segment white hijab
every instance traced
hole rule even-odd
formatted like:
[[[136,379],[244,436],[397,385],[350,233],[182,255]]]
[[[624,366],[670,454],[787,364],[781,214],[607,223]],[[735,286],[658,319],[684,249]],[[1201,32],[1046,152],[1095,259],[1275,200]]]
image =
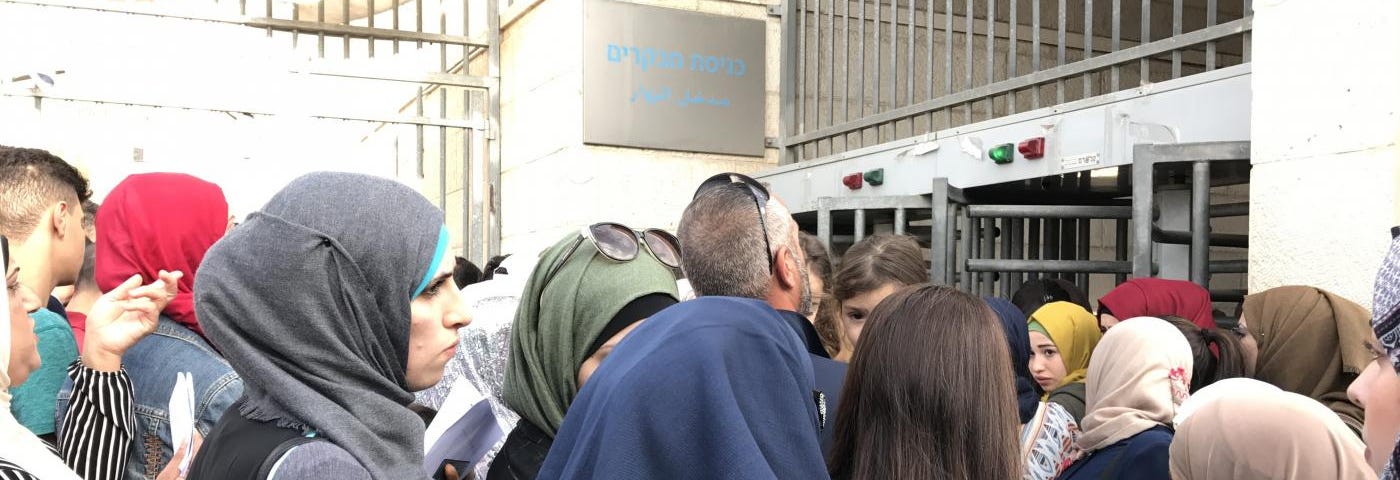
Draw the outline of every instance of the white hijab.
[[[81,480],[64,462],[50,451],[47,446],[16,420],[11,412],[11,395],[9,390],[12,386],[8,373],[11,355],[11,320],[24,321],[20,319],[11,319],[10,314],[8,289],[6,289],[6,300],[0,307],[0,345],[0,445],[4,446],[1,458],[20,467],[33,476],[45,480]],[[0,258],[0,266],[7,263]]]

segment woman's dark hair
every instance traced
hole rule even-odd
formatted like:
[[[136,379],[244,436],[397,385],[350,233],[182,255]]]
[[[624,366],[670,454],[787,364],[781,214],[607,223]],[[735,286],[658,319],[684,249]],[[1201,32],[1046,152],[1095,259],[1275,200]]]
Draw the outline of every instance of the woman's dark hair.
[[[1167,315],[1160,318],[1178,328],[1191,346],[1193,357],[1193,368],[1190,390],[1192,394],[1200,389],[1221,380],[1246,376],[1243,348],[1238,338],[1231,332],[1227,332],[1216,329],[1203,329],[1182,317]]]
[[[458,289],[464,288],[469,285],[482,281],[482,271],[473,263],[462,257],[456,257],[452,276],[455,284]]]
[[[977,297],[947,287],[926,284],[905,289],[885,299],[872,312],[850,364],[837,417],[829,468],[834,479],[1020,479],[1017,406],[1006,344],[1000,323],[991,309]]]
[[[1029,317],[1033,313],[1046,304],[1061,301],[1077,304],[1088,311],[1093,311],[1086,293],[1072,282],[1062,279],[1039,278],[1025,282],[1016,292],[1010,301]]]
[[[814,275],[821,279],[822,283],[821,301],[813,304],[816,315],[813,324],[824,347],[829,352],[837,352],[840,347],[840,332],[839,322],[835,314],[840,307],[828,307],[833,303],[828,301],[833,287],[833,268],[828,251],[817,237],[805,232],[799,232],[799,239],[801,247],[806,258],[806,264],[809,274]],[[823,309],[830,310],[824,314]]]
[[[920,247],[914,237],[892,234],[878,234],[866,238],[852,246],[843,257],[840,269],[834,279],[833,293],[838,301],[844,301],[892,283],[901,286],[915,285],[929,282],[928,270]]]
[[[506,254],[504,255],[498,255],[489,259],[482,270],[481,281],[487,281],[492,279],[497,272],[504,260],[508,258],[511,254]],[[504,273],[509,274],[509,271]],[[527,274],[530,272],[524,272]]]

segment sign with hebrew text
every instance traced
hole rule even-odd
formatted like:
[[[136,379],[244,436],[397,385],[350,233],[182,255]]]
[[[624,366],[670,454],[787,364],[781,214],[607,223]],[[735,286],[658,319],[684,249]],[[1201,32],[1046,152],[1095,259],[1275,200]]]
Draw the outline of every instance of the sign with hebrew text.
[[[765,21],[601,0],[584,1],[583,82],[583,142],[606,145],[753,156],[764,155],[765,89]]]

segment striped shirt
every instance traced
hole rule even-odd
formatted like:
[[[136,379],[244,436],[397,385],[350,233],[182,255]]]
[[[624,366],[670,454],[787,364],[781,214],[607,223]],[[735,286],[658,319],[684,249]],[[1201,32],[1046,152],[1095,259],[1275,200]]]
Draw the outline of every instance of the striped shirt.
[[[117,372],[101,372],[85,368],[79,360],[69,366],[67,372],[74,382],[71,405],[64,418],[57,452],[78,476],[86,480],[121,480],[132,438],[132,427],[135,422],[132,403],[133,395],[131,383],[124,370]],[[15,464],[0,459],[0,480],[26,480],[35,478]]]

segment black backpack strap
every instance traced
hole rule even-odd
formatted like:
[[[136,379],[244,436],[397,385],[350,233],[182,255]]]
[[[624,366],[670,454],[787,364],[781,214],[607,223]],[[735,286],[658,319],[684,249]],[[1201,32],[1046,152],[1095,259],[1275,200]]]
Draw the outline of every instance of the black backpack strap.
[[[295,438],[289,439],[276,446],[263,461],[257,473],[256,479],[261,480],[269,480],[273,469],[284,456],[296,447],[321,440],[320,438],[302,436]]]

